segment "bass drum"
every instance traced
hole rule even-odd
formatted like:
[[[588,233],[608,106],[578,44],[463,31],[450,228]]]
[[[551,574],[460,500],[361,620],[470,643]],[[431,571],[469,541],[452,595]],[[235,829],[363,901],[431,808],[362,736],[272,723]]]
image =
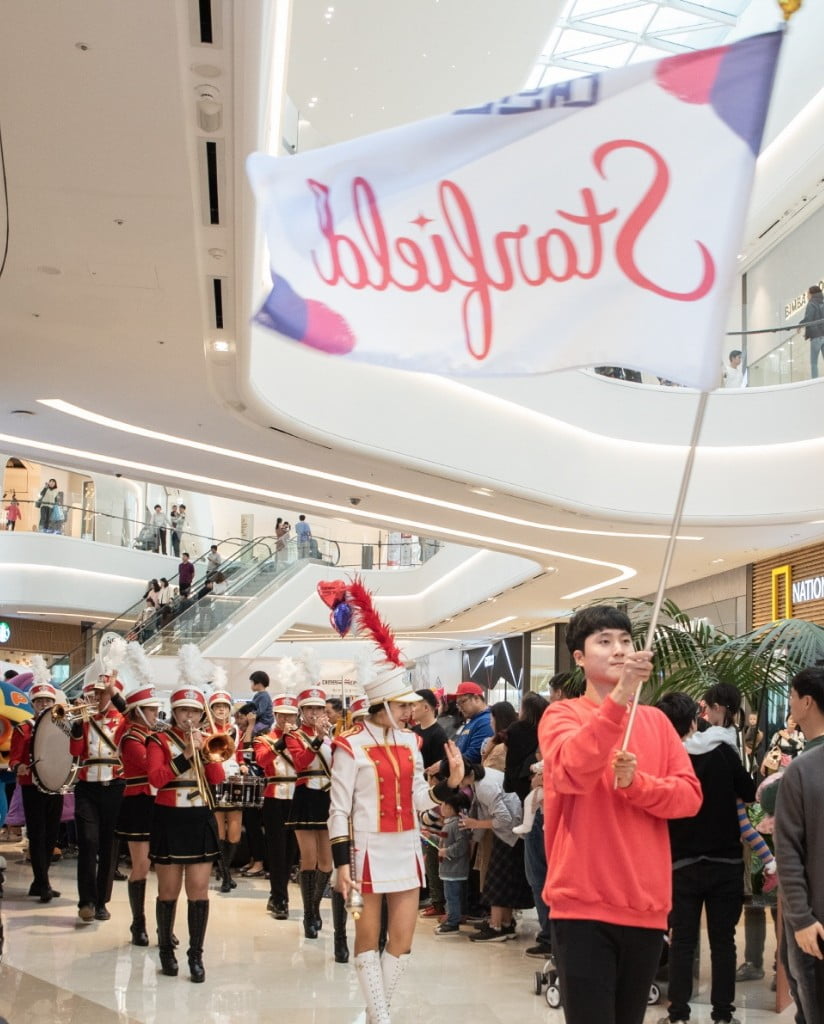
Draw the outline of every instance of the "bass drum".
[[[32,745],[32,777],[35,784],[41,792],[53,795],[64,795],[72,790],[79,765],[70,752],[70,740],[69,731],[54,720],[49,710],[39,716],[33,728]]]

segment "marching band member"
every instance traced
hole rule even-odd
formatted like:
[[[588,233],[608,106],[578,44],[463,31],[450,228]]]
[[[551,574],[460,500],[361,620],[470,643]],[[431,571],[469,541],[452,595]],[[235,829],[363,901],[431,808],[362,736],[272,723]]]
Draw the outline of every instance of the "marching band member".
[[[355,926],[355,961],[359,983],[366,999],[368,1018],[376,1024],[388,1024],[392,998],[408,960],[417,919],[419,890],[425,881],[417,812],[433,807],[437,802],[424,775],[418,737],[398,724],[405,716],[404,706],[420,699],[407,681],[407,669],[397,666],[364,686],[369,703],[368,715],[334,741],[329,826],[338,887],[345,900],[354,888],[362,894],[364,907]],[[449,785],[459,786],[463,776],[463,761],[452,743],[446,747],[450,766]],[[382,958],[378,952],[382,900],[385,893],[388,906],[388,941]]]
[[[63,803],[63,795],[42,792],[34,783],[31,772],[32,752],[32,742],[35,720],[28,719],[15,725],[12,737],[9,760],[10,769],[16,773],[23,804],[33,878],[28,895],[38,896],[41,903],[47,903],[61,894],[52,888],[49,881],[49,869],[51,858],[57,839]],[[48,714],[56,702],[57,692],[49,682],[37,682],[29,690],[29,698],[38,719],[42,714]]]
[[[242,820],[242,807],[220,803],[214,810],[220,849],[220,855],[218,867],[221,875],[221,892],[228,893],[238,884],[231,877],[231,866],[237,846],[241,840]],[[246,769],[243,755],[240,730],[232,720],[233,697],[225,689],[218,689],[209,696],[209,705],[213,718],[216,732],[230,736],[234,744],[235,752],[233,756],[223,763],[224,781],[239,779]]]
[[[128,842],[131,867],[128,883],[128,892],[132,918],[130,929],[132,945],[149,946],[145,915],[145,888],[150,866],[149,855],[149,844],[154,803],[154,792],[148,781],[147,740],[154,730],[157,723],[161,702],[151,685],[145,683],[130,691],[125,697],[126,713],[119,734],[119,753],[125,786],[115,833],[117,838]]]
[[[304,910],[303,919],[305,938],[316,939],[322,924],[320,913],[320,903],[332,870],[332,858],[327,827],[329,800],[331,748],[327,735],[326,696],[323,690],[311,687],[297,695],[302,724],[286,736],[286,747],[298,775],[287,826],[294,829],[300,852],[300,885]]]
[[[111,916],[106,906],[110,900],[116,864],[116,842],[114,833],[124,789],[116,736],[121,724],[125,703],[119,691],[123,687],[114,676],[106,674],[99,680],[88,680],[83,688],[83,699],[96,708],[86,720],[73,722],[69,752],[81,762],[75,789],[75,818],[78,842],[77,876],[78,890],[78,916],[82,922],[107,921]],[[102,690],[98,682],[105,682]]]
[[[296,729],[296,721],[299,711],[296,697],[281,693],[273,699],[274,726],[270,732],[257,735],[254,746],[256,762],[264,772],[266,786],[264,791],[263,818],[270,882],[270,895],[266,909],[278,920],[288,920],[288,884],[292,865],[295,859],[295,841],[293,831],[286,826],[295,789],[296,771],[286,744],[286,737]]]
[[[212,865],[219,851],[209,786],[218,784],[223,778],[222,764],[211,761],[202,762],[203,733],[199,728],[206,706],[205,694],[192,688],[182,688],[171,695],[172,725],[167,731],[151,734],[147,742],[148,782],[157,789],[150,843],[150,858],[155,867],[158,881],[157,916],[158,938],[162,974],[170,976],[178,975],[178,964],[175,956],[173,930],[177,901],[185,878],[188,907],[189,948],[187,952],[191,981],[199,983],[205,980],[202,955],[209,910],[208,891]]]

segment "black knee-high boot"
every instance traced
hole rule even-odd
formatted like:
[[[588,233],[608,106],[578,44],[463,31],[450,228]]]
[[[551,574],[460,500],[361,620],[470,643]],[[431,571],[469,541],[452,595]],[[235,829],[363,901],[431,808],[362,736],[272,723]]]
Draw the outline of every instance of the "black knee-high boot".
[[[316,871],[312,869],[307,871],[301,871],[299,879],[303,905],[303,920],[305,938],[317,939],[317,930],[314,913],[314,892]]]
[[[128,895],[132,916],[132,920],[130,928],[132,944],[138,946],[149,946],[149,939],[146,931],[145,908],[145,899],[146,879],[138,881],[128,881]]]
[[[349,963],[349,950],[347,941],[346,930],[347,913],[344,898],[340,892],[334,890],[331,897],[332,911],[332,917],[334,932],[334,960],[339,963]]]
[[[178,976],[178,963],[174,952],[173,931],[177,900],[166,901],[157,899],[156,904],[156,912],[158,939],[161,967],[162,974],[169,976]]]
[[[316,930],[320,931],[322,927],[322,919],[320,913],[320,905],[328,882],[331,876],[331,871],[322,871],[318,869],[315,873],[315,885],[313,905],[314,918]]]
[[[220,840],[220,849],[221,853],[219,863],[222,881],[220,891],[226,894],[236,887],[236,883],[233,880],[231,874],[231,865],[237,845],[226,840]]]
[[[187,954],[190,971],[191,981],[195,983],[205,982],[205,971],[202,960],[203,952],[203,946],[209,915],[209,899],[204,900],[188,901],[188,914],[189,946]]]

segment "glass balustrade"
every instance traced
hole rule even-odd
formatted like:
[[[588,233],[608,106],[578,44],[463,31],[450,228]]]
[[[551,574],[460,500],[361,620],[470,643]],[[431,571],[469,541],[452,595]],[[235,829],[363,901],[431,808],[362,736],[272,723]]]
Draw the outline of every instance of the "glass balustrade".
[[[114,631],[126,639],[140,642],[148,654],[176,655],[183,644],[190,643],[202,644],[210,635],[223,628],[252,601],[266,598],[307,564],[318,564],[352,572],[367,568],[382,568],[391,571],[415,568],[433,556],[443,545],[437,541],[425,538],[374,545],[315,538],[308,550],[300,550],[294,538],[285,543],[273,537],[263,537],[247,543],[222,562],[217,571],[210,571],[205,555],[195,562],[196,576],[188,595],[180,595],[177,576],[170,579],[171,601],[158,607],[148,607],[145,597],[89,635],[81,646],[53,663],[52,671],[56,678],[69,677],[62,689],[71,697],[76,696],[82,684],[86,666],[91,662],[103,635]],[[83,670],[71,673],[70,666],[84,665]]]

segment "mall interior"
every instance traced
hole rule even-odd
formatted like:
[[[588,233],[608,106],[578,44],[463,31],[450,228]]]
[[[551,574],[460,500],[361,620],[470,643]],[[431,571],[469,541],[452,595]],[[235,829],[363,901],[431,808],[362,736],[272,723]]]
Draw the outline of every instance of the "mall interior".
[[[290,156],[498,97],[772,31],[783,18],[776,0],[516,0],[13,0],[6,1],[0,38],[0,328],[5,371],[0,413],[3,495],[0,541],[0,668],[26,674],[40,654],[56,687],[74,696],[106,631],[142,641],[164,699],[178,685],[180,647],[195,642],[238,701],[249,699],[251,671],[270,673],[274,693],[307,681],[349,701],[371,644],[335,633],[317,584],[361,575],[414,667],[414,686],[450,693],[465,679],[512,705],[569,666],[563,625],[582,603],[652,598],[659,584],[699,395],[676,381],[585,368],[529,377],[452,379],[338,360],[277,337],[251,320],[269,288],[265,241],[244,164],[253,151]],[[665,596],[690,617],[735,637],[781,617],[824,625],[824,453],[817,374],[801,321],[811,285],[824,285],[819,231],[824,227],[823,7],[805,0],[786,31],[734,278],[716,390],[710,393],[668,576]],[[297,910],[284,922],[266,913],[267,880],[241,877],[230,895],[212,891],[204,986],[160,975],[156,949],[130,945],[125,882],[115,881],[111,921],[78,924],[73,860],[66,856],[51,867],[61,897],[43,906],[26,897],[25,835],[6,827],[0,845],[7,867],[1,911],[6,937],[0,964],[0,1021],[119,1024],[290,1020],[300,1024],[364,1024],[364,1007],[354,970],[334,961],[328,900],[318,941],[304,938]],[[421,919],[392,1021],[559,1022],[525,950],[538,928],[534,910],[522,911],[515,940],[489,946],[434,936],[431,921]],[[215,548],[227,583],[222,592],[145,623],[146,581],[167,579],[174,595],[181,552],[195,564],[195,591],[205,582]],[[762,979],[737,985],[736,1016],[744,1024],[795,1020],[782,980],[772,989],[775,936],[769,928]],[[710,1022],[709,961],[704,931],[691,1017],[698,1024]],[[743,352],[740,387],[722,386],[727,353]],[[311,547],[294,529],[302,514],[312,527]],[[646,1012],[649,1023],[666,1013],[664,996]],[[176,536],[168,517],[183,505],[186,515]],[[49,512],[41,492],[53,479],[57,494]]]

